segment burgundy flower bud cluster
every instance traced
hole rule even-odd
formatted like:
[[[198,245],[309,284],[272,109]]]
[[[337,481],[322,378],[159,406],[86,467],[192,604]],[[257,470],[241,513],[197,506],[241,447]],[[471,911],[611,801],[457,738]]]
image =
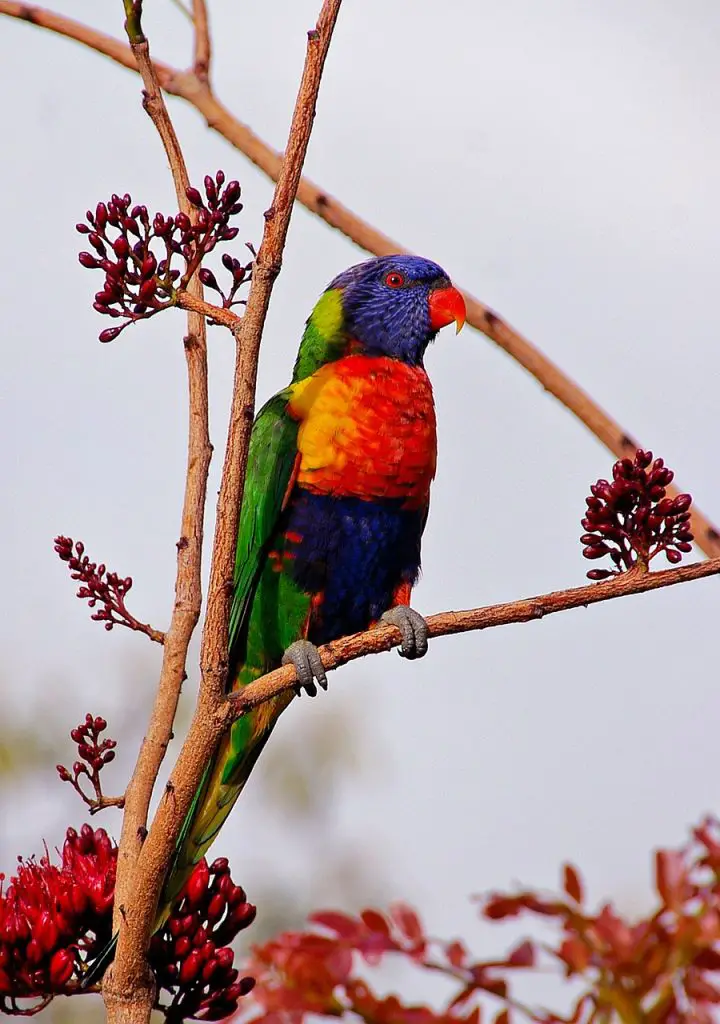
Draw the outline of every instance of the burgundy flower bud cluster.
[[[581,537],[584,557],[594,560],[610,556],[614,569],[593,569],[586,574],[591,580],[602,580],[640,565],[646,568],[655,556],[664,551],[667,560],[673,564],[680,562],[683,554],[691,551],[693,537],[690,526],[691,495],[683,493],[672,499],[665,495],[675,473],[665,466],[661,458],[653,460],[652,452],[638,449],[633,460],[626,458],[614,463],[612,481],[600,479],[591,488],[591,495],[586,499],[587,509],[581,525],[586,532]]]
[[[79,833],[69,827],[63,849],[61,866],[52,865],[47,854],[38,861],[20,861],[16,874],[3,892],[0,884],[0,1010],[8,1014],[29,1014],[40,1010],[54,994],[75,992],[83,963],[95,956],[110,938],[117,851],[103,828],[95,830],[85,824]],[[18,1000],[35,999],[35,1005],[19,1004]]]
[[[121,625],[136,631],[144,632],[153,639],[158,639],[159,635],[148,625],[137,620],[127,609],[125,599],[133,584],[132,577],[120,578],[117,573],[107,571],[105,565],[91,562],[81,541],[74,543],[71,538],[60,535],[54,539],[54,548],[60,559],[68,564],[72,579],[81,583],[76,596],[83,600],[87,600],[90,608],[95,608],[100,605],[90,617],[95,621],[105,622],[105,630],[112,630],[115,625]]]
[[[254,987],[254,978],[241,976],[234,966],[234,952],[228,945],[241,930],[249,926],[256,916],[256,907],[247,902],[245,891],[232,881],[227,859],[218,857],[209,868],[204,858],[195,868],[163,929],[153,937],[150,949],[150,960],[158,980],[158,985],[172,993],[172,1001],[164,1008],[167,1021],[178,1023],[187,1019],[222,1020],[236,1011],[239,999]]]
[[[225,173],[219,169],[214,178],[209,175],[204,178],[204,197],[197,188],[190,187],[185,191],[193,210],[192,218],[183,212],[167,217],[158,212],[151,218],[146,206],[133,204],[131,194],[113,194],[108,203],[98,202],[95,211],[86,211],[86,223],[76,224],[77,231],[86,236],[93,252],[82,251],[78,258],[84,268],[101,270],[105,276],[103,288],[95,296],[94,309],[100,313],[125,322],[101,332],[99,337],[102,342],[112,341],[132,322],[150,317],[175,303],[176,290],[184,288],[205,257],[220,243],[232,241],[238,235],[238,228],[229,226],[230,219],[242,210],[240,184],[233,180],[225,185]],[[231,284],[227,296],[223,295],[223,304],[234,305],[237,289],[249,278],[249,268],[229,257],[223,261],[231,276]]]
[[[116,741],[110,738],[100,739],[101,734],[108,727],[105,719],[87,714],[85,720],[70,732],[71,739],[77,744],[79,760],[74,763],[72,772],[62,765],[55,766],[62,781],[69,782],[80,796],[92,809],[103,797],[100,775],[101,769],[115,758]],[[94,789],[94,798],[89,797],[83,790],[80,781],[83,776],[87,777]]]
[[[40,1011],[56,994],[77,994],[85,971],[111,937],[117,849],[103,828],[95,830],[85,823],[79,832],[68,828],[60,867],[51,863],[48,854],[39,860],[22,861],[4,892],[0,874],[0,1011],[12,1015],[31,1015]],[[168,1020],[177,1024],[188,1019],[220,1020],[235,1012],[239,999],[253,989],[254,978],[239,975],[229,943],[255,919],[256,908],[247,902],[244,890],[233,883],[226,859],[218,859],[209,868],[204,858],[195,868],[166,924],[152,939],[149,957],[161,991],[159,1004]],[[164,991],[172,997],[169,1005],[162,1005]]]

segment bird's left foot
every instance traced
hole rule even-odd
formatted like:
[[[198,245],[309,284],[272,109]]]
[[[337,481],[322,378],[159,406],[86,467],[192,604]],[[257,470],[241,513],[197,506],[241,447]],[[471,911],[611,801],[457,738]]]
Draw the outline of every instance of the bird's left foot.
[[[282,658],[282,665],[292,664],[296,670],[297,678],[295,689],[299,697],[304,689],[308,696],[314,697],[318,694],[315,682],[325,691],[328,687],[328,683],[326,673],[316,646],[309,641],[302,639],[294,642],[286,649]]]
[[[409,606],[399,605],[384,612],[379,622],[396,626],[400,630],[402,638],[399,652],[401,656],[412,660],[424,656],[428,649],[428,627],[424,618],[416,611]]]

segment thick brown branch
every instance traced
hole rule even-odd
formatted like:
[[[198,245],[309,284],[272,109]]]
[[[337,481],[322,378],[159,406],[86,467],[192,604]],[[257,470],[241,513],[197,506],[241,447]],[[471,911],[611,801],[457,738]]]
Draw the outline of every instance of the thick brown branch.
[[[188,456],[180,538],[177,544],[177,567],[174,608],[164,644],[164,655],[156,696],[146,734],[126,794],[117,872],[114,927],[120,931],[117,958],[102,987],[110,1020],[140,1022],[149,1019],[153,1003],[153,994],[144,957],[146,946],[144,928],[136,926],[139,912],[136,890],[137,864],[146,830],[150,802],[157,776],[169,743],[186,668],[188,647],[199,618],[202,601],[201,566],[204,513],[211,450],[208,420],[208,375],[205,319],[201,313],[189,311],[187,321],[187,334],[184,341],[188,377],[189,399]],[[156,126],[169,162],[179,206],[190,218],[195,212],[185,195],[189,182],[183,155],[171,121],[149,53],[147,40],[131,45],[144,85],[143,105]],[[188,283],[188,295],[201,304],[204,292],[196,275]]]
[[[433,638],[533,620],[555,613],[720,574],[720,558],[662,571],[639,573],[628,572],[605,582],[546,594],[506,603],[467,610],[438,613],[427,618],[429,634]],[[395,626],[382,625],[365,632],[342,638],[319,648],[324,667],[330,671],[358,658],[387,651],[400,644],[400,632]],[[232,710],[233,718],[295,686],[296,670],[291,666],[285,666],[267,674],[238,692],[229,695],[226,700]]]
[[[181,825],[206,765],[222,732],[225,707],[229,613],[239,513],[253,414],[259,345],[272,287],[278,272],[298,182],[311,131],[322,72],[341,0],[325,0],[316,30],[309,34],[308,52],[289,137],[286,161],[276,189],[253,274],[245,315],[233,327],[236,344],[236,370],[226,453],[217,511],[217,521],[201,655],[202,678],[197,707],[190,729],[142,850],[133,877],[132,914],[127,913],[114,970],[113,987],[125,992],[141,983],[144,966],[143,954],[152,932],[159,894]]]
[[[194,53],[193,70],[199,81],[208,85],[211,59],[211,41],[206,0],[193,0],[192,5],[194,29]]]
[[[613,419],[584,391],[536,347],[475,297],[464,291],[468,309],[468,323],[485,334],[536,378],[543,387],[569,409],[616,457],[632,456],[639,443]],[[156,73],[164,90],[189,102],[204,118],[209,127],[221,135],[272,179],[277,180],[283,157],[270,147],[220,103],[196,73],[179,71],[156,61]],[[401,245],[359,217],[324,190],[306,178],[301,178],[296,199],[332,227],[340,231],[361,248],[378,255],[407,251]],[[70,19],[33,5],[0,0],[0,13],[25,20],[73,39],[100,52],[127,68],[137,69],[130,48],[116,40]],[[720,556],[720,530],[693,504],[692,515],[693,531],[699,548],[710,557]],[[670,487],[667,493],[672,497],[680,493],[680,488]]]

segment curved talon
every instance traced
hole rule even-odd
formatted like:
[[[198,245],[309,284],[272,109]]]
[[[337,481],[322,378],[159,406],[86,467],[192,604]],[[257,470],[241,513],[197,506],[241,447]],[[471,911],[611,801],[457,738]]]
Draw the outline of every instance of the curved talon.
[[[394,625],[400,630],[402,637],[399,653],[401,656],[412,660],[424,656],[428,649],[428,627],[426,621],[417,611],[408,606],[400,605],[386,611],[380,618],[381,622]]]
[[[309,641],[302,639],[294,642],[286,650],[282,658],[282,665],[293,664],[297,674],[296,692],[299,697],[303,690],[312,697],[317,695],[316,681],[323,690],[327,690],[328,684],[326,673],[316,646]]]

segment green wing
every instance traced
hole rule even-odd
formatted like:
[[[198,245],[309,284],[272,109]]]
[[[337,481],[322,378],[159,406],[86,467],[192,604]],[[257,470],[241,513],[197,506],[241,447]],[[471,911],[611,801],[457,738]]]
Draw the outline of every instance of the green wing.
[[[262,558],[274,531],[291,478],[296,458],[298,424],[286,410],[290,392],[286,390],[272,397],[257,415],[252,431],[237,544],[233,602],[231,608],[229,631],[230,658],[237,654],[236,647],[262,564]]]

